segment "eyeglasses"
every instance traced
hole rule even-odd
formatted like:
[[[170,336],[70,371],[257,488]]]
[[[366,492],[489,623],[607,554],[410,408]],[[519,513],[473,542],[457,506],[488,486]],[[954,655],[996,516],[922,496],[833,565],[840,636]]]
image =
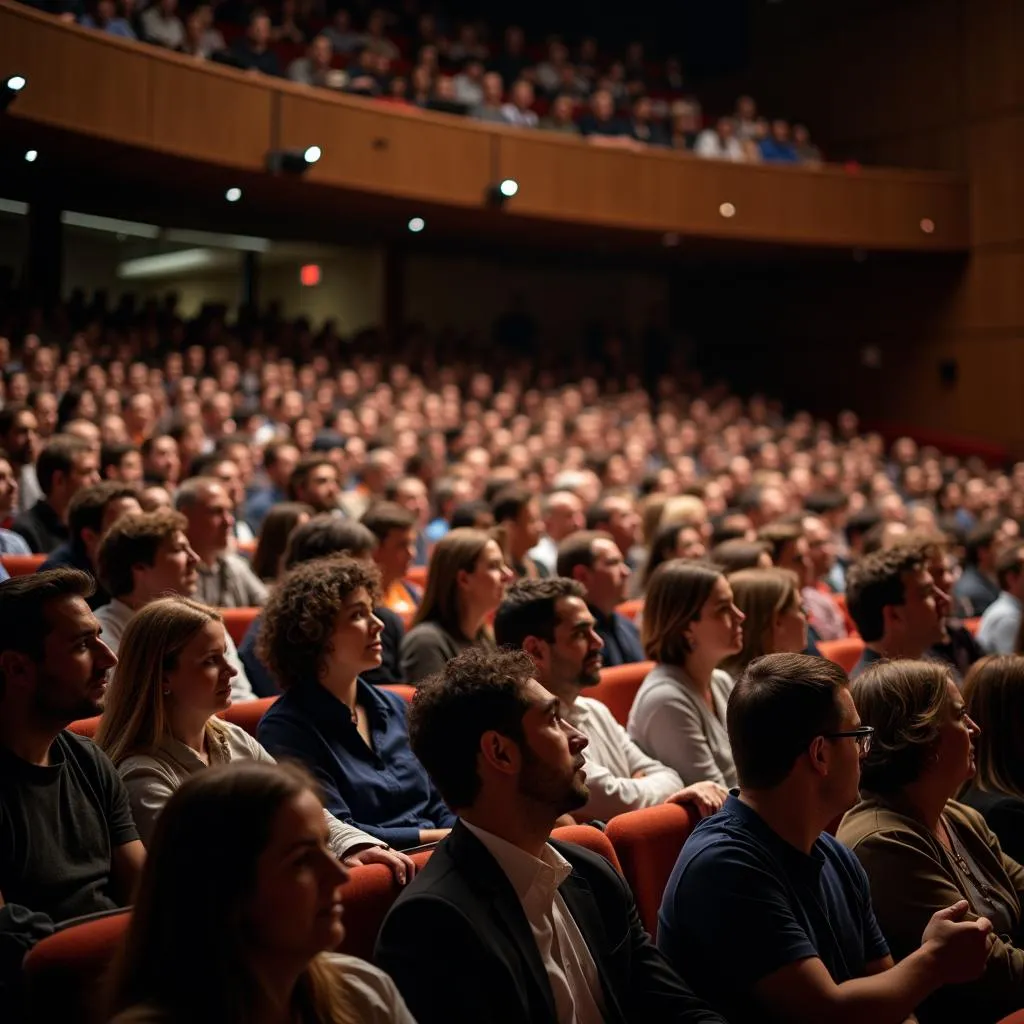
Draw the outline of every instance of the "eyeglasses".
[[[858,748],[859,754],[864,757],[869,751],[871,746],[874,728],[869,726],[863,726],[853,730],[823,734],[825,739],[848,738],[855,738]]]

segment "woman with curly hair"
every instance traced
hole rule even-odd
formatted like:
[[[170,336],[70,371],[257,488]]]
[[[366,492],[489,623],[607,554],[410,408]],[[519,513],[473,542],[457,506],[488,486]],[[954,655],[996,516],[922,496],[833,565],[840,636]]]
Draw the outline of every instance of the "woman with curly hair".
[[[334,816],[401,850],[442,839],[455,820],[409,747],[405,700],[397,694],[369,685],[359,675],[380,665],[382,623],[372,611],[379,598],[379,573],[375,567],[347,556],[333,556],[300,564],[278,582],[266,606],[257,650],[284,692],[259,723],[258,739],[274,757],[299,759],[312,771],[324,791],[325,805]]]

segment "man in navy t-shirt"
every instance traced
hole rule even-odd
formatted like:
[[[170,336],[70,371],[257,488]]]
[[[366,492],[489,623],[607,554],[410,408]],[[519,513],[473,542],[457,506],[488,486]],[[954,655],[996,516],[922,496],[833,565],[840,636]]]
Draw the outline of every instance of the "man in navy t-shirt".
[[[824,830],[857,800],[861,758],[871,740],[871,728],[862,727],[842,669],[824,659],[780,653],[755,660],[738,681],[729,702],[726,724],[741,786],[719,814],[704,820],[686,843],[671,876],[659,914],[658,946],[698,991],[733,1024],[780,1018],[798,1024],[826,1021],[902,1024],[926,996],[943,984],[977,978],[984,966],[992,925],[985,919],[965,922],[966,900],[933,916],[920,948],[895,967],[872,910],[867,879],[855,856]]]

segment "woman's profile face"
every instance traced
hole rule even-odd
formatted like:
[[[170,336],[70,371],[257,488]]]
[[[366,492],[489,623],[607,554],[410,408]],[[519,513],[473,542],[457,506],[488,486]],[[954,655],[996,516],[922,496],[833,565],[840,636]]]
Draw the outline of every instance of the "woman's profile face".
[[[719,576],[701,610],[699,618],[690,623],[687,634],[691,648],[703,657],[714,655],[719,661],[732,654],[738,653],[742,649],[743,639],[742,623],[746,620],[743,612],[736,606],[731,586],[725,576]]]
[[[262,957],[272,956],[277,960],[303,964],[323,951],[335,949],[344,937],[339,887],[349,878],[346,869],[330,850],[328,828],[320,801],[313,792],[306,790],[282,804],[275,815],[267,845],[257,860],[256,883],[245,917],[246,929],[250,947]]]
[[[947,682],[947,698],[943,721],[940,727],[935,753],[935,766],[949,782],[949,793],[951,797],[957,792],[964,782],[972,778],[976,771],[974,748],[974,741],[980,730],[968,714],[961,692],[950,678]]]
[[[164,689],[170,691],[165,698],[169,703],[187,711],[211,715],[228,707],[231,702],[231,682],[238,672],[226,659],[226,636],[223,624],[219,621],[209,621],[201,628],[180,651],[174,668],[166,673],[163,682]]]

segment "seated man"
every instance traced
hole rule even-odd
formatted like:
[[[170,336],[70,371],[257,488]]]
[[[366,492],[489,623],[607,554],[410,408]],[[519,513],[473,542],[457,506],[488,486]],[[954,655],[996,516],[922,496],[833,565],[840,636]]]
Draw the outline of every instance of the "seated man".
[[[185,532],[187,522],[184,516],[169,509],[159,509],[155,512],[124,515],[115,523],[101,541],[97,556],[100,581],[111,595],[111,602],[98,609],[96,615],[103,629],[104,642],[116,653],[125,630],[135,611],[168,593],[194,598],[196,591],[198,557],[189,545]],[[231,635],[225,631],[227,648],[225,658],[237,671],[231,682],[231,700],[249,700],[255,697]]]
[[[414,561],[416,552],[415,515],[393,502],[378,502],[369,506],[360,521],[376,538],[376,546],[372,556],[381,572],[382,605],[400,615],[411,616],[419,605],[423,595],[419,589],[405,581],[406,574]]]
[[[176,492],[175,506],[187,519],[186,532],[189,544],[198,557],[197,599],[211,606],[225,608],[263,606],[267,597],[267,587],[255,574],[244,557],[229,550],[234,526],[234,503],[223,483],[216,478],[203,476],[186,480]]]
[[[500,647],[521,648],[534,662],[534,679],[560,699],[562,716],[590,740],[585,751],[588,801],[573,813],[578,821],[607,820],[618,814],[668,801],[693,802],[701,816],[720,810],[728,792],[716,783],[700,781],[686,788],[677,772],[644,754],[601,701],[582,695],[582,691],[599,683],[603,644],[595,629],[595,620],[586,605],[583,586],[563,577],[541,580],[522,580],[512,585],[497,612],[494,623],[495,639]]]
[[[539,541],[544,533],[537,499],[525,488],[514,485],[503,489],[493,498],[492,507],[496,526],[504,532],[506,557],[517,578],[532,578],[545,577],[550,574],[548,569],[531,558],[528,553]]]
[[[378,938],[375,960],[390,974],[419,1024],[446,1024],[453,1020],[507,1024],[555,1024],[559,1022],[721,1022],[665,963],[641,926],[630,890],[620,875],[597,853],[547,838],[559,817],[583,807],[589,799],[583,769],[586,738],[559,716],[559,700],[533,679],[533,664],[524,653],[471,648],[450,661],[444,671],[422,683],[409,715],[412,748],[460,820],[388,913]]]
[[[41,566],[41,571],[62,567],[75,568],[88,573],[95,578],[98,574],[96,559],[100,540],[109,528],[124,514],[142,512],[135,488],[111,481],[106,481],[83,488],[71,499],[68,514],[70,540],[56,548]],[[87,600],[93,610],[110,601],[110,596],[98,585],[93,595]]]
[[[129,904],[145,855],[133,821],[127,792],[110,760],[92,742],[64,730],[71,721],[99,714],[109,671],[117,659],[101,638],[100,625],[86,603],[93,592],[93,579],[79,570],[61,568],[7,580],[0,585],[0,892],[0,925],[7,938],[16,905],[47,916],[55,923]]]
[[[996,562],[996,571],[1001,594],[982,614],[977,639],[984,652],[991,654],[1016,654],[1024,597],[1024,547],[1018,543],[1009,547],[1000,554]]]
[[[870,663],[883,659],[920,659],[933,645],[946,642],[947,637],[945,623],[949,608],[949,597],[937,588],[927,568],[925,554],[919,545],[898,545],[864,556],[850,567],[847,582],[847,600],[849,611],[865,644],[865,650],[849,677],[855,679]]]
[[[870,742],[871,729],[862,727],[842,668],[821,658],[797,654],[773,654],[754,661],[735,685],[728,707],[728,732],[740,783],[739,796],[730,795],[722,812],[700,823],[685,845],[670,878],[659,914],[658,945],[672,963],[686,967],[699,992],[733,1024],[776,1020],[804,1024],[832,1021],[856,1024],[903,1024],[922,1000],[942,985],[978,978],[985,964],[991,923],[983,918],[968,922],[966,900],[933,915],[919,949],[895,966],[871,908],[868,880],[855,855],[824,830],[858,800],[861,755]],[[742,954],[722,955],[742,935]]]
[[[371,561],[376,544],[373,534],[364,526],[334,515],[322,514],[295,529],[289,538],[282,561],[282,573],[302,563],[335,554],[346,554],[360,560]],[[383,649],[381,666],[362,673],[363,680],[374,685],[400,682],[400,648],[404,629],[401,618],[388,608],[376,606],[373,613],[383,624],[381,639]],[[281,692],[269,669],[259,657],[258,644],[263,618],[262,612],[251,624],[238,650],[256,696],[267,697]]]
[[[646,660],[638,629],[632,621],[617,613],[616,608],[626,599],[628,580],[631,572],[619,547],[608,533],[587,530],[572,534],[559,546],[556,575],[573,579],[585,586],[588,606],[596,622],[596,631],[604,643],[603,661],[606,666],[616,666]]]
[[[31,508],[17,516],[12,525],[12,529],[23,536],[34,553],[49,554],[69,538],[67,515],[71,499],[81,488],[99,482],[98,454],[89,443],[74,436],[61,434],[52,437],[39,456],[36,465],[36,474],[43,496]]]

